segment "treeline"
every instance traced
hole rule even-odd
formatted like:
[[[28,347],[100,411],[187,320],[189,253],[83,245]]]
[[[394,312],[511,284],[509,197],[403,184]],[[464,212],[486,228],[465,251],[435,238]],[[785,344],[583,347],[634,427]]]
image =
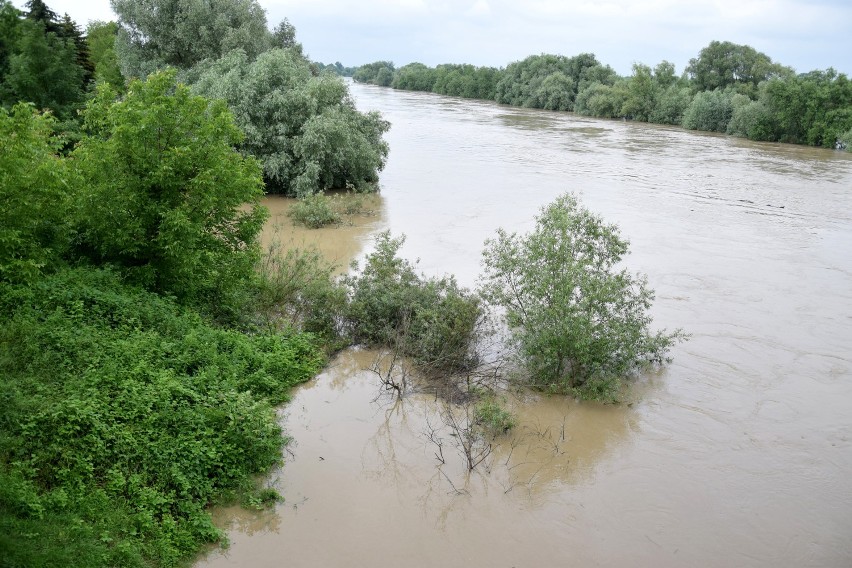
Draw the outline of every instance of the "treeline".
[[[506,105],[575,112],[582,115],[678,125],[690,129],[720,132],[760,141],[772,141],[852,149],[852,85],[846,76],[831,69],[798,74],[749,46],[713,41],[678,75],[672,62],[662,61],[654,67],[636,63],[629,77],[619,76],[611,67],[598,61],[593,54],[582,54],[572,57],[546,54],[534,55],[500,69],[467,65],[440,65],[434,68],[416,62],[396,69],[391,62],[381,61],[359,67],[352,77],[357,81],[395,88],[494,101]]]

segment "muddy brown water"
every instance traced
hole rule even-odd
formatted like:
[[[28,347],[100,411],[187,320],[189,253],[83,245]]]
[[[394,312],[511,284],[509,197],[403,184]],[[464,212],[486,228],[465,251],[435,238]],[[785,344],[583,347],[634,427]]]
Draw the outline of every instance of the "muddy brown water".
[[[345,352],[315,380],[299,389],[280,415],[292,443],[283,469],[270,479],[286,498],[275,510],[257,513],[234,509],[216,511],[216,522],[228,528],[231,549],[211,552],[198,567],[477,566],[851,566],[852,557],[852,154],[764,143],[648,125],[588,119],[565,114],[509,108],[486,103],[352,85],[360,109],[379,109],[393,125],[388,137],[392,151],[382,181],[379,213],[348,228],[301,234],[317,241],[342,265],[370,249],[371,235],[385,228],[408,237],[402,252],[428,274],[454,273],[463,285],[475,285],[482,243],[500,226],[512,231],[528,231],[539,208],[564,191],[575,191],[589,208],[618,225],[632,243],[626,266],[646,273],[658,296],[652,313],[659,327],[683,327],[693,338],[673,349],[674,363],[637,381],[628,406],[581,404],[561,397],[510,398],[519,424],[475,473],[468,476],[450,435],[443,435],[446,464],[440,466],[426,432],[437,413],[434,397],[417,394],[397,404],[379,397],[375,376],[366,371],[376,354],[357,350]]]

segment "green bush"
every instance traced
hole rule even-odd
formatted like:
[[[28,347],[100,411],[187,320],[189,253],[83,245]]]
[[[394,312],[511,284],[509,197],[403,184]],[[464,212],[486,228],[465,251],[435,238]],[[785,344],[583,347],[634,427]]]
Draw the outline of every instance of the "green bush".
[[[495,435],[503,434],[515,427],[515,418],[503,405],[492,396],[490,396],[476,403],[475,408],[475,422],[486,434]]]
[[[314,334],[323,340],[331,351],[344,347],[345,341],[342,332],[342,320],[346,303],[346,289],[333,278],[335,266],[325,260],[318,251],[291,249],[283,254],[278,245],[264,255],[260,268],[260,280],[253,305],[262,319],[267,329],[278,329],[282,327],[295,327]]]
[[[43,554],[64,555],[49,543],[74,541],[71,549],[82,556],[68,565],[142,565],[171,566],[222,535],[212,524],[206,507],[221,497],[253,487],[252,479],[280,462],[283,439],[273,406],[287,399],[290,387],[315,375],[325,360],[309,335],[249,334],[209,326],[197,313],[138,288],[127,287],[116,272],[80,268],[63,272],[27,287],[0,287],[0,398],[4,410],[0,417],[0,487],[1,556],[13,565],[29,565]]]
[[[482,313],[478,297],[458,285],[452,277],[423,279],[416,274],[413,264],[396,256],[405,238],[393,238],[386,231],[376,238],[376,251],[367,256],[363,271],[346,279],[350,294],[347,317],[354,340],[368,344],[398,347],[405,354],[414,358],[422,368],[439,372],[449,372],[468,369],[474,366],[476,359],[473,348]]]
[[[329,225],[341,223],[341,216],[335,208],[332,198],[320,193],[311,193],[299,199],[289,210],[288,214],[295,223],[311,228],[320,228]]]
[[[483,255],[483,297],[503,311],[520,367],[524,370],[532,386],[551,391],[572,393],[583,398],[611,401],[617,398],[621,379],[646,365],[665,362],[668,348],[684,335],[678,331],[670,334],[650,331],[651,318],[648,313],[654,296],[645,278],[616,268],[628,250],[628,242],[620,237],[618,230],[583,208],[574,196],[564,195],[540,211],[534,231],[526,235],[509,234],[501,229],[495,239],[488,240]]]
[[[682,125],[685,129],[717,132],[726,132],[728,124],[731,119],[734,109],[732,102],[733,92],[716,90],[714,91],[706,91],[697,93],[683,114]]]

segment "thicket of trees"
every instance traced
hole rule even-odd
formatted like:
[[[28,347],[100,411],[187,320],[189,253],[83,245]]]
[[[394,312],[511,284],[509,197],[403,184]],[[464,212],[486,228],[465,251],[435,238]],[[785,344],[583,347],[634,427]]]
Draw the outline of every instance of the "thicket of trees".
[[[762,141],[775,141],[852,149],[852,86],[846,76],[831,69],[798,74],[747,45],[713,41],[678,75],[672,62],[663,61],[653,67],[637,62],[628,77],[618,76],[611,67],[602,64],[591,54],[581,54],[574,57],[547,54],[535,55],[508,65],[505,69],[479,68],[468,65],[440,65],[432,69],[418,62],[395,69],[391,63],[379,62],[362,66],[353,76],[355,80],[406,90],[427,91],[449,95],[490,100],[509,105],[567,111],[603,118],[623,118],[654,123],[680,125],[692,129],[720,132]]]

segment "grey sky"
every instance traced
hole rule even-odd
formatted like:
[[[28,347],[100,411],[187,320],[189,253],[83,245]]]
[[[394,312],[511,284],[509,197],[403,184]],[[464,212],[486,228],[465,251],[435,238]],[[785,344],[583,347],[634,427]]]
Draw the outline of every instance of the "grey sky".
[[[490,0],[261,0],[271,27],[287,16],[296,27],[297,36],[312,59],[353,66],[381,59],[392,61],[399,66],[416,60],[431,65],[450,63],[502,66],[530,55],[546,52],[570,56],[590,51],[621,74],[629,74],[633,61],[653,65],[664,59],[674,62],[679,74],[690,59],[712,40],[726,40],[751,46],[800,72],[831,67],[852,76],[852,50],[848,47],[852,31],[852,0]],[[114,19],[107,0],[47,0],[47,5],[60,14],[66,12],[82,26],[90,19]],[[18,7],[26,0],[14,0]]]

